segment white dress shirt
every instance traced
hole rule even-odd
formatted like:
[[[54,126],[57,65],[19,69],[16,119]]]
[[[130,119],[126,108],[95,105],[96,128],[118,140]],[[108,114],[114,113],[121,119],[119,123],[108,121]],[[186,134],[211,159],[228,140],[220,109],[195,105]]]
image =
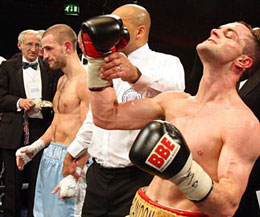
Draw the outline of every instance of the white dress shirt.
[[[34,68],[29,67],[25,69],[23,69],[23,77],[24,85],[26,96],[29,99],[33,99],[38,100],[42,98],[42,87],[41,74],[39,64],[38,65],[36,70],[32,69]],[[33,118],[38,118],[42,119],[43,117],[41,111],[41,109],[37,107],[35,107],[28,111],[28,117]],[[28,62],[23,56],[22,61],[24,62]],[[34,63],[37,62],[38,64],[38,57],[34,62],[30,62],[30,63]],[[20,98],[17,103],[18,109],[19,111],[19,104]]]
[[[135,84],[130,84],[120,79],[113,80],[113,84],[117,95],[117,99],[119,103],[146,97],[153,97],[162,92],[171,90],[180,91],[184,91],[185,86],[184,71],[183,67],[178,57],[153,51],[149,49],[148,44],[146,45],[131,53],[128,57],[132,64],[133,64],[141,71],[141,76]],[[68,151],[73,157],[77,157],[82,151],[88,149],[89,154],[100,164],[104,167],[109,168],[118,168],[132,165],[128,157],[129,151],[139,131],[140,130],[105,130],[95,126],[92,122],[91,108],[86,119],[77,134],[75,139],[69,146]]]
[[[239,91],[241,89],[243,85],[247,82],[248,79],[244,80],[239,83]]]
[[[2,62],[6,60],[4,57],[0,56],[0,66]]]

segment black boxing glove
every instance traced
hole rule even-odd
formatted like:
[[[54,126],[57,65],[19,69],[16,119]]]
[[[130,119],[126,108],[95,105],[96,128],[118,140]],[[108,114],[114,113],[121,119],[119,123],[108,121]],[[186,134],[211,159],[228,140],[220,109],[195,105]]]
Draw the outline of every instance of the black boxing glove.
[[[124,49],[127,46],[130,39],[130,37],[127,27],[123,26],[121,34],[121,37],[119,41],[115,46],[116,47],[116,51],[120,51]]]
[[[114,15],[103,15],[101,16],[94,17],[82,23],[81,28],[83,45],[87,55],[88,63],[88,86],[90,90],[95,91],[99,91],[103,89],[108,86],[112,86],[112,81],[103,80],[99,77],[100,73],[100,68],[104,63],[103,58],[110,53],[122,50],[128,44],[129,40],[129,34],[127,28],[123,26],[122,20],[118,16]]]
[[[139,133],[130,150],[129,157],[134,164],[141,169],[149,173],[171,181],[192,201],[200,201],[206,198],[213,188],[213,182],[209,175],[204,171],[202,167],[192,160],[192,156],[188,147],[182,135],[178,129],[168,122],[164,121],[152,121],[143,128]]]

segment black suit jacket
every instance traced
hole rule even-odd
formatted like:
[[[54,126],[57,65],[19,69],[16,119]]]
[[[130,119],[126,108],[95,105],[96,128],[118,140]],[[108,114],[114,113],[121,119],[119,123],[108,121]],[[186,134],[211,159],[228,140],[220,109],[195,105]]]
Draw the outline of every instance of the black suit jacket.
[[[3,62],[0,68],[0,112],[3,112],[1,123],[0,134],[0,147],[7,149],[18,149],[21,145],[21,139],[24,135],[23,126],[23,109],[21,112],[17,112],[17,102],[19,98],[26,98],[26,95],[24,86],[22,64],[22,57],[20,57]],[[48,64],[43,61],[39,58],[39,64],[41,73],[42,87],[42,99],[45,100],[52,101],[56,87],[55,72],[49,69]],[[43,108],[42,112],[45,123],[43,127],[47,128],[51,122],[53,115],[52,109],[48,108]]]
[[[239,94],[243,100],[247,105],[253,112],[258,119],[259,121],[260,119],[260,69],[258,69],[247,81],[242,87],[239,91]]]

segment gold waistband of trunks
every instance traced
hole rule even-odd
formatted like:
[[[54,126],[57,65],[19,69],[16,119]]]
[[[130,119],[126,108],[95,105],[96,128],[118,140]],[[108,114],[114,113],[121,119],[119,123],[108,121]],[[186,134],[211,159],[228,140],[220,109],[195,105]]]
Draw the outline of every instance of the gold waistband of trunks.
[[[128,217],[207,217],[205,214],[189,212],[176,209],[173,209],[169,207],[164,206],[155,202],[151,200],[144,194],[143,189],[139,189],[134,198],[132,204],[130,211],[130,213]]]

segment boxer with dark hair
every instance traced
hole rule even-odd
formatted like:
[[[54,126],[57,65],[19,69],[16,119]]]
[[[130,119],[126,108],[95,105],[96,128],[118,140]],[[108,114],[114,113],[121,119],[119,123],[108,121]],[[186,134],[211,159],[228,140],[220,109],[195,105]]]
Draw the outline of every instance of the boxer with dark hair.
[[[224,25],[212,30],[208,39],[197,45],[197,50],[204,67],[203,73],[198,92],[195,96],[178,92],[167,92],[150,99],[141,99],[126,103],[119,103],[116,98],[116,94],[113,88],[109,87],[99,92],[91,92],[91,106],[95,125],[108,129],[139,129],[148,124],[141,132],[134,143],[132,148],[130,158],[137,166],[154,175],[154,179],[149,186],[138,191],[131,207],[130,216],[133,217],[149,215],[154,217],[163,216],[209,216],[214,217],[233,216],[239,204],[242,195],[247,185],[249,175],[254,163],[260,154],[260,129],[259,122],[250,109],[246,106],[237,93],[236,85],[240,78],[247,69],[258,63],[259,47],[251,29],[245,24],[237,22]],[[167,120],[165,122],[149,122],[157,119]]]

